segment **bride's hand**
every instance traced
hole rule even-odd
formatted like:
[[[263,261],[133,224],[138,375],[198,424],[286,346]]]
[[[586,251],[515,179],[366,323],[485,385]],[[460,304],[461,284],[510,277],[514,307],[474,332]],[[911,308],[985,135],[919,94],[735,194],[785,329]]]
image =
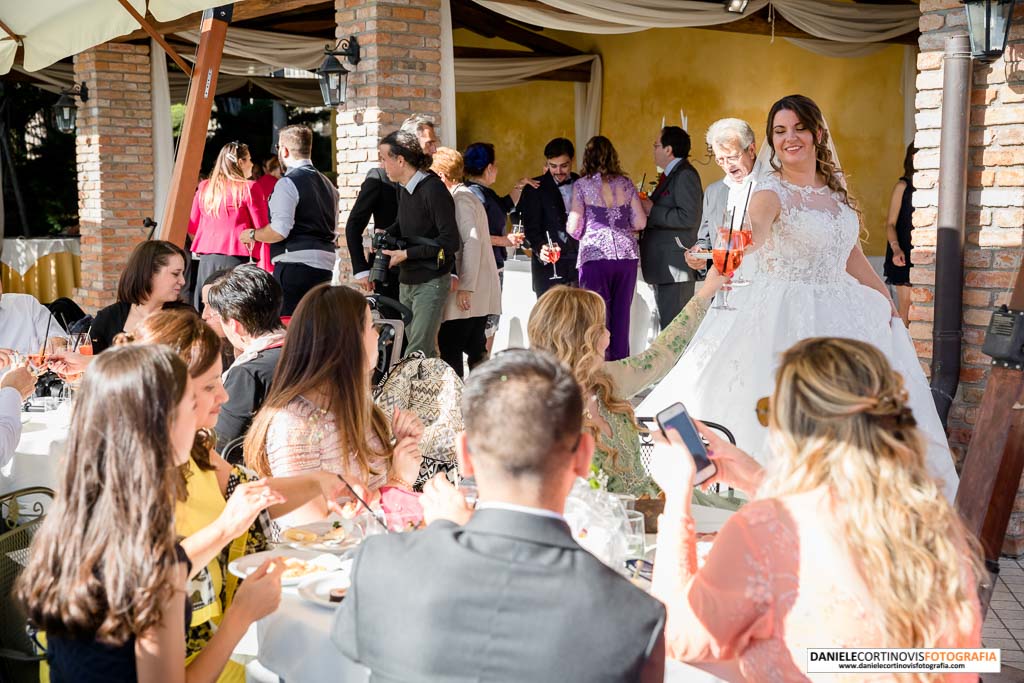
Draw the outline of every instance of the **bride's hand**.
[[[704,282],[697,294],[700,297],[709,300],[713,298],[722,285],[730,279],[723,275],[712,265],[708,269]]]

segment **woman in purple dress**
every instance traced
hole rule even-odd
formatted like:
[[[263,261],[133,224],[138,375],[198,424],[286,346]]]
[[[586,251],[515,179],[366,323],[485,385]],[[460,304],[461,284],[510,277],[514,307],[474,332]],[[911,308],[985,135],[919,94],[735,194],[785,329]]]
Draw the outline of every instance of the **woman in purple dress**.
[[[634,184],[621,170],[617,153],[612,144],[605,136],[595,136],[588,141],[583,158],[582,177],[574,183],[572,203],[566,230],[580,242],[578,261],[581,287],[598,293],[606,303],[606,325],[610,336],[605,360],[618,360],[629,356],[630,309],[635,289],[639,256],[637,233],[645,228],[647,219]]]

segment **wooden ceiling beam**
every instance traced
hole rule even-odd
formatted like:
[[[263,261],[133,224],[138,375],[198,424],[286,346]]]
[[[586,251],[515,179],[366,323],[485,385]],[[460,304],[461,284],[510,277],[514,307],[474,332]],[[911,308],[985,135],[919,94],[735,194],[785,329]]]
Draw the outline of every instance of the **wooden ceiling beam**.
[[[334,8],[333,2],[324,2],[324,0],[244,0],[233,5],[233,17],[232,24],[242,21],[259,18],[317,5]],[[147,13],[146,18],[151,22],[154,29],[164,35],[186,30],[199,30],[202,12],[197,12],[169,22],[157,22]],[[115,39],[116,42],[124,42],[141,39],[145,39],[149,37],[145,30],[141,29]]]
[[[452,4],[453,23],[488,38],[498,37],[519,44],[545,56],[572,56],[582,54],[580,50],[521,26],[496,13],[474,4],[471,0],[454,0]]]

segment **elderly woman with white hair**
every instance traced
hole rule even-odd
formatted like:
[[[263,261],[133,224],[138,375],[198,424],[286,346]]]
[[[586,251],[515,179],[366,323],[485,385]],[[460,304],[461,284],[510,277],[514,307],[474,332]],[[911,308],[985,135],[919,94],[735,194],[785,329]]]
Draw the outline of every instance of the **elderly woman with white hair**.
[[[757,155],[754,132],[747,122],[737,118],[725,118],[714,122],[707,131],[706,142],[716,162],[725,174],[723,179],[709,185],[704,192],[701,223],[698,233],[698,238],[692,250],[710,250],[712,246],[712,229],[720,226],[728,209],[735,208],[737,227],[743,214],[748,194],[752,192],[756,180],[753,171]],[[707,261],[687,254],[687,265],[701,271],[707,267]],[[741,269],[745,271],[752,270],[745,260]]]

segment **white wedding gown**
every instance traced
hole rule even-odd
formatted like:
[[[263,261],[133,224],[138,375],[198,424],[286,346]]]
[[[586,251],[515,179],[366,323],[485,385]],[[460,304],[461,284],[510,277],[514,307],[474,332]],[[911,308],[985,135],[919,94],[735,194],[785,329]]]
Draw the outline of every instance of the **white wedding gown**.
[[[884,352],[895,369],[904,377],[914,415],[928,442],[927,462],[930,472],[944,482],[944,494],[952,502],[959,482],[929,387],[906,328],[898,318],[890,320],[890,303],[878,292],[861,284],[845,270],[848,257],[859,237],[858,215],[826,188],[817,189],[792,185],[772,174],[759,181],[758,190],[776,192],[783,208],[763,248],[757,252],[758,271],[742,270],[752,285],[732,292],[730,304],[738,310],[710,310],[679,362],[637,409],[637,415],[652,415],[680,400],[695,418],[718,422],[733,431],[739,445],[764,465],[770,456],[766,443],[767,430],[759,425],[754,409],[758,398],[772,394],[779,355],[799,340],[820,336],[846,337],[871,343]]]

